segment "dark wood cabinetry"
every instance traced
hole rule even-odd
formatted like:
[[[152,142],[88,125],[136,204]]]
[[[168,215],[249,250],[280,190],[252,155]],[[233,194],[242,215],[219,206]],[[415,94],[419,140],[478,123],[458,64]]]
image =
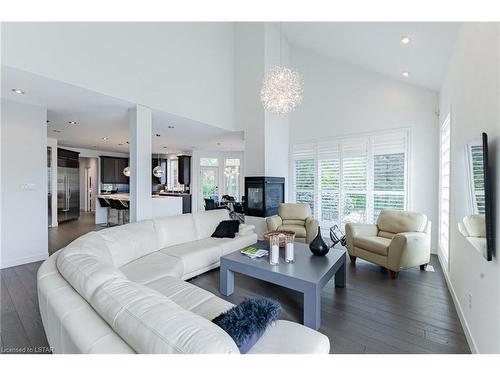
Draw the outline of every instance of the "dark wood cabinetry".
[[[102,156],[100,157],[101,163],[101,183],[114,184],[129,184],[129,178],[123,174],[123,169],[129,165],[129,162],[127,158],[122,158]]]
[[[191,156],[184,155],[180,155],[179,157],[178,155],[178,182],[186,187],[189,187],[190,183],[191,165]]]

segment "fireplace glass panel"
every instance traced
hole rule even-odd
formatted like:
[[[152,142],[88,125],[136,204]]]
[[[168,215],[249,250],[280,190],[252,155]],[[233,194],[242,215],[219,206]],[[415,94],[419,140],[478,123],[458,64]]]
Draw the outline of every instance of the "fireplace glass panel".
[[[259,187],[248,187],[248,195],[247,202],[248,208],[258,210],[262,210],[263,208],[263,188]]]

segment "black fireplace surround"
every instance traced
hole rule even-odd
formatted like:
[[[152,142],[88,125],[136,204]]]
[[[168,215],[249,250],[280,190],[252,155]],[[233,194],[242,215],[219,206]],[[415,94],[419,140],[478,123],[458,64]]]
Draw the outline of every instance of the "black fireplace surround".
[[[267,217],[277,214],[279,205],[284,202],[285,184],[285,177],[245,177],[246,216]]]

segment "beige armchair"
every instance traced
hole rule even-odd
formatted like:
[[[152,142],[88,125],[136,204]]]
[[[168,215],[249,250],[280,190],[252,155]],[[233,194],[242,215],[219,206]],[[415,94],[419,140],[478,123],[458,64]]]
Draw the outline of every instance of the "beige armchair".
[[[396,279],[402,269],[418,266],[424,271],[430,259],[431,224],[426,215],[413,212],[383,209],[380,214],[376,224],[360,224],[350,223],[346,224],[346,237],[348,252],[352,263],[355,264],[356,258],[358,257],[389,269],[391,278]]]
[[[284,203],[280,205],[277,215],[266,218],[267,227],[269,231],[280,230],[287,230],[295,232],[295,239],[297,242],[310,243],[315,237],[317,235],[318,221],[312,217],[311,209],[308,204],[298,204]]]

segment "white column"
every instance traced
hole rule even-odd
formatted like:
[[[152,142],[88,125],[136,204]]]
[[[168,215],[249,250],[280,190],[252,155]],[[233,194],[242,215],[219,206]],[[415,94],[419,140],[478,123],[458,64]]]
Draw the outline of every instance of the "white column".
[[[129,129],[130,163],[130,222],[140,221],[152,218],[152,201],[151,197],[152,171],[152,113],[150,108],[142,105],[136,105],[136,108],[129,108]]]

